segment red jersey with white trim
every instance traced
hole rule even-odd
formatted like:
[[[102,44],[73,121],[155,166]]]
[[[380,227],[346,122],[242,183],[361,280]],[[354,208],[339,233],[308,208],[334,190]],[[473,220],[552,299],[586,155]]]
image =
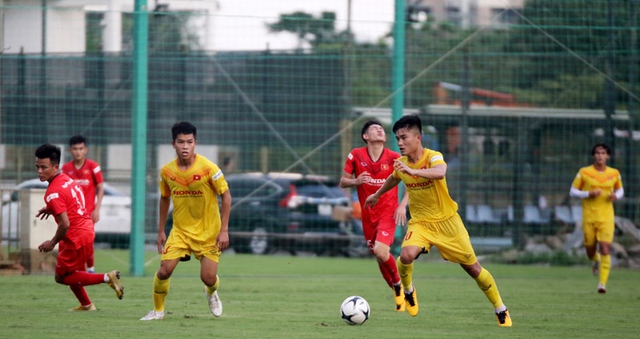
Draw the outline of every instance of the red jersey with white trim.
[[[78,185],[82,188],[86,199],[86,208],[90,215],[95,208],[96,198],[96,186],[104,182],[104,181],[100,166],[96,162],[86,158],[82,167],[76,170],[73,160],[63,165],[62,170],[68,176],[75,180]]]
[[[393,163],[395,159],[400,158],[401,155],[389,149],[385,148],[377,161],[373,161],[368,152],[366,147],[354,148],[348,155],[344,167],[344,172],[353,174],[356,178],[363,172],[368,172],[372,179],[371,182],[362,184],[357,187],[359,201],[362,208],[362,216],[363,220],[367,219],[375,223],[383,217],[393,216],[398,205],[398,191],[397,186],[392,189],[381,196],[375,208],[364,208],[363,205],[368,196],[375,193],[384,183],[394,170]]]
[[[92,244],[95,236],[93,224],[90,214],[86,209],[84,194],[81,187],[72,179],[64,173],[60,173],[54,177],[47,187],[44,198],[47,209],[52,215],[56,217],[56,223],[60,222],[56,216],[66,211],[70,223],[70,227],[61,242],[64,242],[65,246],[76,249]]]

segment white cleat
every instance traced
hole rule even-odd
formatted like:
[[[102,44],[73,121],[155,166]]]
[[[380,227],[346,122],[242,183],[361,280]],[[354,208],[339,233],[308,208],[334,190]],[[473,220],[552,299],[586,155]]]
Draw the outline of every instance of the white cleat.
[[[211,313],[216,317],[220,317],[222,314],[222,304],[220,299],[218,295],[216,290],[211,296],[207,291],[207,287],[205,285],[204,290],[205,292],[205,296],[207,299]]]
[[[143,321],[152,320],[162,320],[164,317],[164,311],[156,312],[155,310],[151,310],[147,315],[139,319]]]

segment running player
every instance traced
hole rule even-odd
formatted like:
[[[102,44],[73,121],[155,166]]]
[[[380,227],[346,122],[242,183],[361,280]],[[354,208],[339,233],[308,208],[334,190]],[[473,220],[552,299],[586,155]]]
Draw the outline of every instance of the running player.
[[[172,145],[178,158],[163,166],[160,172],[160,183],[159,222],[157,246],[158,253],[161,254],[161,264],[154,277],[153,286],[154,309],[139,320],[159,320],[164,318],[165,301],[170,285],[170,278],[179,261],[189,261],[193,252],[196,259],[200,261],[200,277],[204,285],[204,293],[213,316],[218,317],[222,315],[222,304],[218,295],[219,279],[217,272],[221,252],[229,246],[228,226],[231,203],[231,196],[224,175],[218,166],[204,157],[195,153],[197,128],[188,122],[179,122],[172,126]],[[165,225],[171,201],[173,205],[173,226],[168,239],[165,233]],[[218,207],[218,196],[221,196],[221,208]]]
[[[84,286],[106,283],[116,291],[116,295],[119,299],[123,298],[124,289],[120,282],[120,272],[115,270],[103,274],[89,273],[84,270],[87,258],[93,255],[93,243],[95,235],[92,221],[85,206],[85,199],[81,188],[69,177],[63,173],[59,173],[59,166],[61,151],[56,145],[44,144],[35,151],[37,172],[40,180],[49,182],[44,198],[46,206],[38,211],[36,217],[43,219],[53,215],[58,226],[56,232],[51,240],[44,241],[38,248],[42,252],[50,252],[58,244],[58,253],[55,270],[55,281],[60,284],[68,285],[80,303],[70,311],[95,311],[96,307],[91,301]]]
[[[407,200],[403,199],[402,203],[398,205],[398,191],[396,186],[382,196],[376,209],[361,208],[363,229],[364,236],[370,252],[375,255],[381,273],[386,283],[394,290],[395,308],[399,312],[405,310],[403,290],[395,259],[390,252],[390,248],[393,243],[396,229],[396,225],[404,225],[406,221],[406,208]],[[393,171],[393,161],[401,156],[399,154],[385,147],[386,137],[384,129],[379,121],[371,120],[362,125],[361,136],[367,146],[354,149],[348,154],[340,184],[344,188],[356,186],[360,206],[362,207],[367,197],[378,190]]]
[[[607,144],[598,143],[592,149],[593,164],[579,170],[572,184],[570,191],[570,196],[582,199],[582,226],[584,234],[584,244],[587,257],[593,261],[593,274],[599,276],[599,282],[597,290],[600,293],[606,293],[606,285],[610,271],[611,262],[610,251],[611,243],[613,242],[615,226],[613,201],[623,198],[624,191],[620,174],[618,170],[607,166],[607,162],[610,157],[611,149]]]
[[[447,166],[441,153],[433,150],[423,148],[421,141],[422,137],[421,119],[416,115],[407,115],[398,120],[393,127],[400,150],[403,156],[394,162],[394,171],[377,192],[366,199],[365,206],[374,206],[386,192],[397,186],[401,181],[405,183],[409,197],[409,209],[412,215],[402,244],[402,250],[397,264],[405,294],[406,311],[412,316],[416,316],[419,310],[416,289],[412,281],[413,262],[422,253],[428,253],[432,245],[437,247],[443,259],[459,264],[475,281],[494,307],[499,327],[512,327],[512,322],[507,308],[503,303],[496,284],[491,274],[481,266],[476,257],[467,231],[457,211],[457,203],[450,197],[445,177]]]

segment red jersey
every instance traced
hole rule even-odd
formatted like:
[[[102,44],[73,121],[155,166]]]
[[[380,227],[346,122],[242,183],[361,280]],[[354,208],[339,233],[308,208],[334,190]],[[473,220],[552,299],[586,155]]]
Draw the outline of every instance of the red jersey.
[[[90,215],[94,211],[96,200],[96,186],[104,182],[100,166],[96,162],[89,159],[85,159],[85,162],[80,169],[76,169],[73,160],[63,165],[62,172],[75,180],[78,185],[82,188],[86,201],[86,208]]]
[[[354,148],[349,154],[345,163],[344,172],[353,174],[357,177],[364,172],[368,172],[372,179],[371,182],[357,186],[358,197],[362,210],[363,222],[367,217],[370,222],[375,222],[384,217],[393,218],[394,213],[398,205],[398,191],[397,186],[392,189],[381,196],[374,208],[364,208],[363,205],[368,196],[375,193],[384,183],[394,170],[393,164],[395,159],[400,158],[400,154],[385,148],[377,161],[373,161],[368,152],[366,147]]]
[[[70,226],[65,236],[61,241],[67,246],[75,249],[92,244],[95,237],[93,223],[90,215],[86,209],[84,195],[81,188],[70,177],[62,172],[54,177],[47,187],[44,198],[47,209],[54,216],[66,212],[70,222]]]

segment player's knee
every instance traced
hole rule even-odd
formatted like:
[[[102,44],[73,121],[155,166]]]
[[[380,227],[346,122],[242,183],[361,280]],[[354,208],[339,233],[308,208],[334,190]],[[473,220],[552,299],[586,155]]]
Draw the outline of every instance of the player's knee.
[[[54,278],[56,282],[56,283],[60,284],[64,284],[64,277],[61,276],[57,274],[56,273]]]
[[[213,286],[217,282],[217,278],[216,275],[210,276],[212,275],[201,275],[201,280],[205,285],[209,286]]]

